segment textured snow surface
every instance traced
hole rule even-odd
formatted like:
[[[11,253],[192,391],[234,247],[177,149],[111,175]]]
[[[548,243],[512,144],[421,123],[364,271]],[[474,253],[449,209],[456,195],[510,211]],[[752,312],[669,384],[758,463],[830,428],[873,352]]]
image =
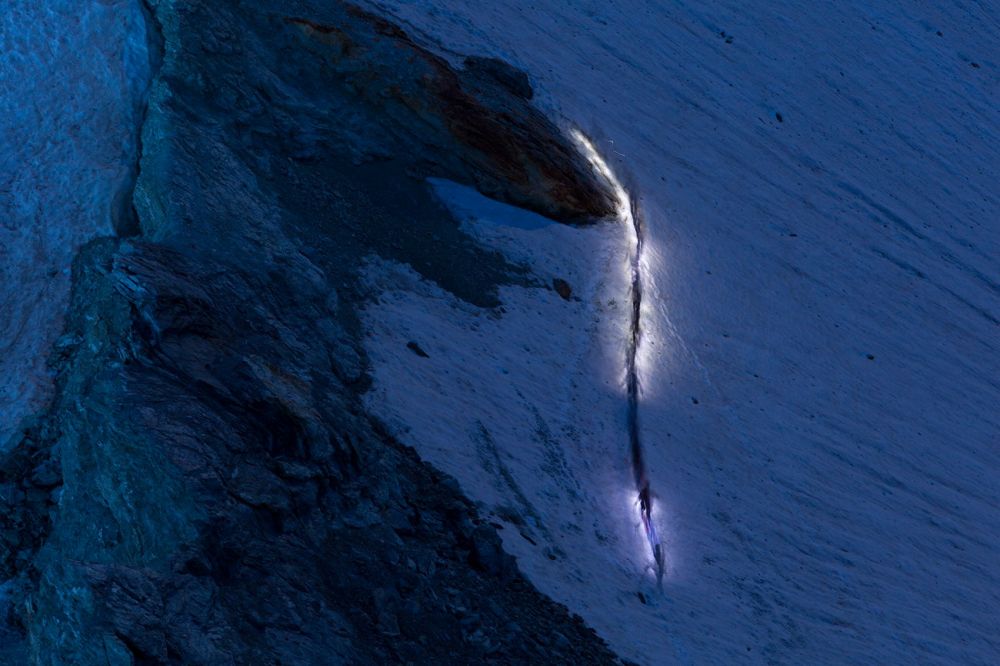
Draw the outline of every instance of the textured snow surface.
[[[0,446],[4,445],[22,418],[39,408],[50,386],[45,364],[50,347],[61,330],[63,313],[68,301],[71,261],[79,245],[93,237],[113,233],[112,216],[128,186],[136,151],[137,128],[141,118],[141,101],[151,73],[145,26],[140,0],[4,0],[0,15]]]
[[[540,284],[503,289],[504,312],[494,314],[461,304],[403,267],[372,261],[370,279],[388,289],[367,313],[375,381],[369,404],[427,459],[448,472],[503,525],[504,540],[538,587],[578,612],[624,656],[642,663],[999,663],[1000,655],[1000,329],[1000,10],[990,3],[720,2],[392,0],[377,5],[458,52],[499,55],[530,72],[543,105],[585,129],[642,201],[649,243],[646,323],[656,344],[644,348],[642,426],[669,565],[661,595],[654,590],[630,488],[619,353],[627,320],[624,232],[612,225],[578,230],[542,223],[443,183],[437,188],[480,241],[532,266]],[[547,286],[553,276],[567,279],[579,300],[564,301]],[[424,359],[405,347],[411,340],[428,353]]]

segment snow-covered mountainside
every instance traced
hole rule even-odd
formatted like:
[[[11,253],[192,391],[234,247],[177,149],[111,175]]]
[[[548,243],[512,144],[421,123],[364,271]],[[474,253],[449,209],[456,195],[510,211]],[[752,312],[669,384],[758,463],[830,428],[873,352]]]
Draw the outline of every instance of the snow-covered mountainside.
[[[537,590],[503,550],[496,528],[461,493],[457,484],[393,438],[362,404],[371,379],[360,326],[360,311],[375,297],[364,285],[371,256],[405,265],[471,306],[494,308],[501,285],[531,281],[523,269],[472,240],[431,190],[427,177],[446,178],[567,223],[583,223],[614,212],[612,195],[570,138],[535,105],[527,75],[501,61],[471,54],[456,66],[422,47],[392,22],[343,0],[139,0],[98,3],[78,16],[58,2],[23,8],[4,27],[3,70],[13,92],[2,97],[16,123],[0,125],[0,138],[25,147],[10,151],[12,184],[4,189],[17,241],[5,244],[3,292],[3,331],[14,331],[14,354],[4,378],[42,388],[34,393],[13,382],[0,421],[15,436],[0,454],[0,663],[127,665],[132,664],[619,663],[606,644],[582,619]],[[138,54],[148,76],[127,98]],[[46,64],[63,78],[48,83]]]
[[[364,316],[374,381],[366,404],[428,461],[459,479],[463,490],[501,525],[504,543],[536,586],[583,616],[622,656],[640,663],[998,663],[1000,647],[1000,327],[1000,10],[988,3],[813,2],[663,1],[498,2],[385,0],[373,4],[436,41],[439,49],[501,56],[530,73],[542,106],[587,133],[642,206],[646,227],[640,422],[668,566],[658,591],[640,521],[629,461],[624,377],[629,295],[627,230],[613,222],[587,229],[562,228],[444,181],[435,190],[479,242],[526,266],[534,280],[500,289],[501,309],[478,309],[442,291],[402,264],[373,259],[366,272],[371,287],[382,294]]]
[[[1000,102],[1000,9],[986,2],[650,0],[6,0],[0,10],[0,663],[47,665],[419,663],[716,664],[1000,664]]]

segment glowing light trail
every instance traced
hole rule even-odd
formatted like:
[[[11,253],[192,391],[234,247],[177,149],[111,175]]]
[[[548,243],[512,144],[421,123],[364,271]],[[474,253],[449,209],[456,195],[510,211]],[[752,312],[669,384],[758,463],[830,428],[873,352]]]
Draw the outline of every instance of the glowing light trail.
[[[641,314],[642,310],[643,280],[642,264],[644,239],[641,211],[591,141],[580,130],[572,130],[572,136],[594,168],[610,185],[617,200],[617,215],[630,232],[630,291],[631,313],[629,336],[626,355],[626,385],[628,405],[627,424],[630,451],[642,522],[657,568],[657,581],[661,582],[664,569],[664,555],[662,545],[656,531],[653,514],[653,496],[646,467],[639,424],[639,402],[640,394],[639,371],[637,360],[642,340]]]

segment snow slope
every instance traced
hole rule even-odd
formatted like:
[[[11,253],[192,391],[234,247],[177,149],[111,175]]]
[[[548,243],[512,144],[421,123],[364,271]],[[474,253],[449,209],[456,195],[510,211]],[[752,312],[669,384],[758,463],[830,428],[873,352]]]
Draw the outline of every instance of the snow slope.
[[[613,224],[577,230],[489,200],[464,187],[440,181],[437,192],[465,222],[463,227],[483,244],[530,268],[538,281],[528,286],[508,286],[501,289],[502,311],[481,310],[422,280],[410,267],[373,260],[367,272],[370,288],[379,294],[378,303],[367,310],[368,349],[374,369],[375,387],[367,396],[369,406],[403,440],[416,446],[425,459],[455,476],[501,530],[506,546],[537,586],[559,600],[575,599],[574,609],[600,628],[611,627],[642,603],[636,593],[655,594],[653,562],[640,525],[626,431],[625,357],[630,321],[627,229]],[[567,300],[552,288],[554,279],[564,280],[574,291]],[[656,631],[655,614],[636,617]]]
[[[645,321],[652,335],[640,361],[643,380],[642,427],[668,560],[662,595],[655,592],[630,488],[619,356],[627,322],[626,239],[613,224],[582,230],[531,221],[446,184],[437,187],[480,241],[532,266],[539,285],[505,288],[503,314],[476,310],[415,279],[409,269],[373,261],[369,276],[388,290],[368,312],[375,383],[369,402],[421,455],[459,479],[465,492],[495,514],[507,544],[537,586],[579,613],[624,656],[642,663],[1000,663],[1000,353],[1000,76],[1000,8],[979,2],[676,2],[587,0],[572,3],[458,0],[388,0],[377,5],[456,52],[499,55],[530,72],[544,107],[586,130],[642,201],[649,247]],[[564,301],[547,286],[553,276],[567,279],[579,300]],[[429,354],[423,359],[404,346],[411,340]]]
[[[48,393],[49,380],[45,365],[52,344],[61,331],[63,314],[69,301],[70,265],[79,245],[96,236],[113,234],[115,217],[127,209],[145,93],[152,72],[141,0],[114,0],[74,2],[66,0],[5,0],[0,15],[0,447],[5,445],[22,418],[38,410]]]

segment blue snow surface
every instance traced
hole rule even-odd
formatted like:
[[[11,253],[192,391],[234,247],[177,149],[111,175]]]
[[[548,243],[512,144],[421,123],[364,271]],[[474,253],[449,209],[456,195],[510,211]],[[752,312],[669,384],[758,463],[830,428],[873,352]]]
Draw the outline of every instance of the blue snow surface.
[[[51,388],[46,363],[49,349],[62,330],[62,319],[68,300],[71,261],[80,245],[95,236],[112,234],[112,213],[116,197],[127,189],[137,152],[137,130],[141,121],[143,98],[150,79],[151,58],[141,0],[4,0],[0,9],[0,448],[5,447],[23,418],[39,410]]]
[[[375,382],[371,404],[424,457],[449,472],[504,527],[504,541],[536,585],[583,616],[622,655],[643,664],[1000,664],[1000,43],[1000,4],[985,2],[646,0],[545,1],[384,0],[370,3],[453,52],[502,57],[529,72],[542,107],[593,137],[599,150],[641,201],[647,236],[641,424],[669,567],[660,593],[650,579],[629,482],[620,376],[608,369],[623,358],[613,319],[627,317],[627,290],[611,254],[628,252],[628,238],[599,230],[501,230],[469,224],[482,242],[530,263],[541,277],[566,277],[579,300],[564,301],[545,288],[507,287],[502,314],[476,312],[409,274],[411,285],[388,294],[367,314]],[[404,347],[412,338],[431,355],[417,361]]]
[[[498,202],[485,196],[473,188],[456,183],[446,179],[432,178],[428,180],[437,195],[459,219],[475,218],[481,220],[488,220],[498,224],[526,230],[537,230],[556,223],[552,220],[536,213],[523,209]]]

